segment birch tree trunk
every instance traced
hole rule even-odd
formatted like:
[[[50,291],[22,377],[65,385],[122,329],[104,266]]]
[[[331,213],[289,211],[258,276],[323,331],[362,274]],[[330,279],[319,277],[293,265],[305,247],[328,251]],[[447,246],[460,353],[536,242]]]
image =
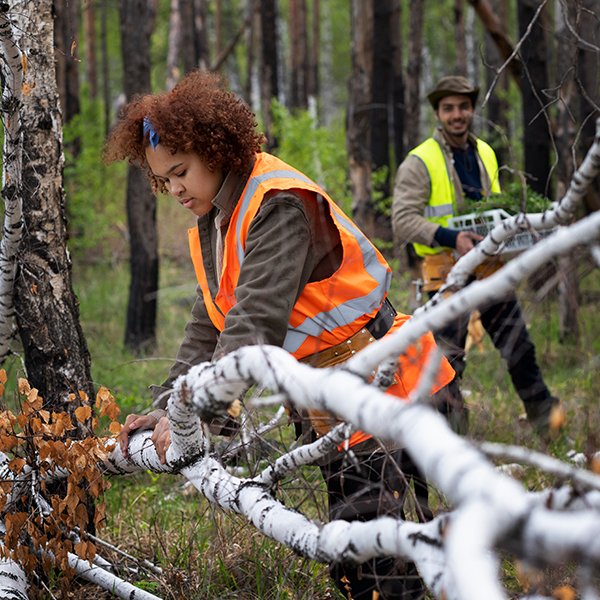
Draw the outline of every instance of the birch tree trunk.
[[[23,155],[22,183],[24,232],[19,253],[18,275],[15,283],[14,296],[19,330],[24,348],[27,376],[33,387],[37,388],[47,407],[70,412],[81,402],[88,402],[78,394],[81,390],[90,398],[94,395],[90,372],[90,358],[79,320],[78,302],[72,289],[71,264],[66,245],[67,233],[62,172],[64,161],[62,150],[62,122],[59,109],[53,58],[53,21],[51,0],[19,3],[11,15],[23,33],[19,49],[29,58],[25,83],[30,93],[22,95],[20,113],[21,139]],[[67,403],[68,394],[77,394],[77,402]]]

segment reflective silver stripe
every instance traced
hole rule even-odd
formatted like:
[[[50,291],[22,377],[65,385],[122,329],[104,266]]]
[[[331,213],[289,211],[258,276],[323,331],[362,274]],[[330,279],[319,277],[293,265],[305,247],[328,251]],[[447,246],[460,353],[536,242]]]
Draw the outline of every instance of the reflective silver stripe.
[[[446,216],[453,216],[453,204],[445,204],[443,205],[433,205],[435,206],[428,205],[425,207],[424,214],[424,218],[432,218]]]
[[[250,202],[260,184],[270,179],[279,178],[290,178],[300,180],[310,184],[315,185],[310,179],[295,172],[286,170],[275,170],[251,178],[248,183],[246,191],[240,201],[241,203],[240,211],[236,225],[236,250],[240,269],[243,262],[244,254],[240,235],[242,223]]]
[[[381,306],[389,289],[392,275],[388,270],[386,265],[382,265],[377,256],[375,249],[360,230],[347,218],[334,211],[331,211],[336,220],[355,237],[362,254],[364,270],[379,284],[370,293],[347,301],[327,311],[323,311],[311,318],[307,318],[297,327],[288,326],[288,331],[282,347],[293,354],[309,336],[319,337],[324,330],[331,331],[338,327],[349,325],[362,316],[370,313]]]
[[[324,330],[331,331],[340,326],[350,324],[360,317],[373,311],[381,305],[385,296],[381,297],[381,288],[389,289],[392,274],[386,271],[386,279],[382,287],[381,284],[366,296],[350,300],[328,311],[324,311],[311,318],[306,318],[296,329],[288,324],[288,330],[282,347],[290,353],[295,353],[309,336],[319,337]]]
[[[364,270],[379,284],[371,292],[363,296],[351,299],[327,311],[323,311],[311,318],[306,318],[296,329],[288,324],[288,331],[282,347],[293,354],[309,336],[319,337],[324,330],[331,331],[338,327],[349,325],[358,318],[375,310],[383,303],[391,282],[392,273],[388,272],[387,265],[382,265],[377,256],[375,249],[364,235],[348,218],[332,210],[331,213],[340,226],[350,232],[356,240],[361,251]],[[241,200],[240,212],[236,224],[236,251],[240,267],[243,263],[244,253],[241,241],[241,225],[251,200],[260,184],[271,179],[284,177],[298,180],[315,185],[310,179],[296,172],[285,170],[277,170],[268,172],[250,179],[245,192]]]

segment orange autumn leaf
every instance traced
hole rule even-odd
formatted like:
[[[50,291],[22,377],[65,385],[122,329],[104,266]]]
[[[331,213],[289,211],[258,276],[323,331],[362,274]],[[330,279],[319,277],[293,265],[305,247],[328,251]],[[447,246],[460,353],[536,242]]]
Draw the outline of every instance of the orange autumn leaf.
[[[122,424],[116,421],[114,421],[109,425],[109,430],[111,434],[116,435],[120,433],[123,426]]]
[[[89,406],[81,406],[75,410],[75,415],[79,422],[83,423],[91,417],[91,407]]]
[[[31,387],[29,383],[26,379],[22,378],[18,378],[18,390],[19,394],[24,395],[28,394],[31,389]]]
[[[9,469],[18,474],[20,474],[22,470],[26,463],[27,462],[23,459],[19,458],[14,458],[7,465]]]
[[[24,52],[21,57],[21,64],[23,71],[24,74],[27,74],[28,68],[28,61],[27,56]]]

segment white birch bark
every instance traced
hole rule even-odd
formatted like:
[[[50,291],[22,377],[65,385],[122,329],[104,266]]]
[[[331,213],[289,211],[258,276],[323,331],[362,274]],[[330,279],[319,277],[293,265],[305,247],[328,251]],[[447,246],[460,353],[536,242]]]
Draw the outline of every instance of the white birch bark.
[[[24,68],[27,64],[26,57],[18,47],[22,29],[18,25],[18,15],[12,11],[0,12],[0,42],[4,87],[2,97],[2,118],[4,133],[2,185],[2,196],[5,210],[2,238],[0,245],[0,365],[9,353],[9,345],[13,330],[14,315],[13,296],[13,286],[16,268],[16,254],[22,232],[22,190],[21,185],[22,159],[21,122],[19,112],[21,101]]]
[[[438,329],[466,311],[512,290],[516,284],[549,260],[581,244],[595,245],[600,238],[600,214],[593,214],[567,228],[561,228],[491,276],[416,314],[397,332],[367,347],[340,368],[315,369],[299,363],[279,347],[245,347],[215,363],[200,364],[178,380],[168,406],[173,442],[163,468],[179,469],[212,503],[247,517],[261,532],[293,549],[297,554],[324,562],[338,561],[360,563],[374,556],[395,555],[414,560],[435,597],[498,600],[507,597],[499,584],[495,548],[507,549],[533,565],[559,565],[568,560],[578,560],[584,565],[600,565],[599,477],[558,467],[555,461],[535,463],[541,468],[574,480],[580,493],[568,488],[549,495],[528,494],[517,481],[497,471],[481,451],[451,432],[443,418],[421,402],[408,405],[364,382],[369,373],[384,360],[392,361],[429,330]],[[227,412],[252,384],[267,388],[276,395],[267,401],[280,403],[283,397],[295,407],[329,412],[358,429],[406,448],[424,474],[454,505],[452,512],[424,525],[383,518],[364,524],[333,521],[326,525],[313,522],[279,504],[269,491],[275,478],[266,472],[253,481],[236,479],[207,454],[209,448],[198,418],[206,420]],[[146,434],[133,437],[129,469],[136,463],[146,468],[159,462]],[[553,214],[565,212],[573,198],[569,197]],[[117,448],[112,457],[115,467],[122,461]],[[579,175],[592,176],[585,162]],[[420,395],[425,396],[428,385],[421,386]],[[527,459],[533,463],[540,458],[532,454]],[[572,196],[583,193],[574,186]]]

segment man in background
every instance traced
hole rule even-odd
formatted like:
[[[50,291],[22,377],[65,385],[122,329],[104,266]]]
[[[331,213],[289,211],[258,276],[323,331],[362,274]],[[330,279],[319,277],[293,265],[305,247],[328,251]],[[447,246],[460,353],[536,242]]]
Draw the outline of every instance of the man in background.
[[[432,136],[410,152],[397,171],[392,210],[393,233],[396,243],[403,245],[411,243],[422,265],[423,290],[431,297],[439,290],[456,259],[471,250],[482,237],[470,231],[461,231],[448,227],[448,220],[469,208],[469,203],[480,202],[500,191],[497,160],[494,150],[486,143],[476,138],[470,130],[479,89],[472,87],[464,77],[450,76],[441,79],[427,97],[433,109],[438,126]],[[550,412],[559,402],[548,390],[536,360],[534,346],[530,338],[515,293],[480,309],[481,323],[506,362],[515,389],[523,402],[529,420],[541,436],[548,434]],[[466,414],[459,383],[465,368],[465,347],[470,314],[466,314],[434,336],[457,373],[456,381],[452,384],[455,405],[439,409],[447,413],[456,431],[466,432]],[[485,277],[502,265],[499,258],[484,264],[477,272],[477,278]]]

